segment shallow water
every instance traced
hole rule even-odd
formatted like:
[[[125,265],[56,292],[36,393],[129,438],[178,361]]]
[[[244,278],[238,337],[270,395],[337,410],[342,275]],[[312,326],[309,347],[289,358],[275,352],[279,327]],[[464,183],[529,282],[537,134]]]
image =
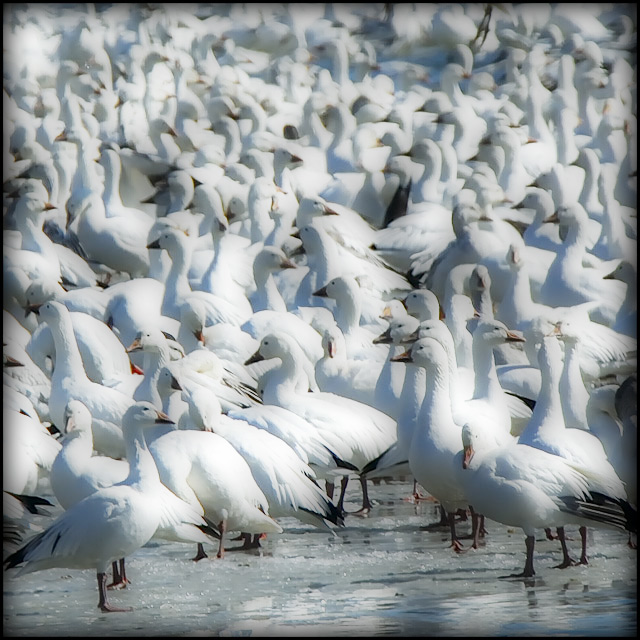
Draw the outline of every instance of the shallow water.
[[[133,613],[102,614],[97,608],[98,593],[94,571],[54,569],[17,577],[5,573],[3,622],[5,635],[78,636],[82,635],[191,636],[364,636],[374,635],[503,636],[566,635],[577,636],[635,636],[637,631],[637,552],[628,548],[626,533],[596,528],[589,531],[589,566],[555,569],[561,558],[559,543],[547,541],[541,531],[536,544],[535,579],[500,579],[524,567],[524,534],[488,520],[486,546],[458,555],[448,548],[448,531],[423,531],[421,527],[438,519],[434,502],[409,503],[411,483],[398,481],[370,488],[376,504],[368,518],[348,515],[345,528],[333,535],[300,524],[296,519],[280,519],[286,532],[266,538],[259,552],[229,552],[222,561],[212,558],[192,563],[195,547],[173,543],[149,544],[128,559],[127,573],[133,584],[126,590],[109,593],[114,605],[134,607]],[[359,483],[349,483],[346,506],[350,512],[359,508]],[[577,530],[568,529],[573,556],[579,555],[580,541]],[[470,521],[458,525],[462,535],[470,532]]]

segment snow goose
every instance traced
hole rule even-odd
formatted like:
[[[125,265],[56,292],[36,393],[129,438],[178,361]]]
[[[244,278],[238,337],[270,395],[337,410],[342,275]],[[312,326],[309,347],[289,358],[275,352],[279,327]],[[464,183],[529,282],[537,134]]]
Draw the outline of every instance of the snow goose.
[[[3,383],[19,392],[29,399],[38,413],[38,417],[44,421],[49,421],[48,405],[51,387],[48,377],[32,359],[24,348],[20,347],[19,343],[9,342],[3,345]]]
[[[96,285],[97,276],[84,259],[65,246],[52,242],[43,229],[46,211],[51,210],[53,205],[42,201],[39,196],[33,193],[27,193],[17,201],[14,213],[16,217],[17,227],[21,234],[21,252],[5,251],[8,259],[24,269],[33,278],[51,275],[58,275],[67,286],[79,287],[92,286]]]
[[[107,601],[106,572],[112,562],[132,554],[149,541],[167,516],[163,514],[163,501],[165,493],[159,480],[157,468],[145,442],[143,429],[168,420],[147,403],[140,403],[129,408],[124,416],[123,429],[126,438],[129,473],[124,481],[110,487],[99,489],[68,509],[46,530],[32,539],[23,547],[5,559],[6,569],[19,567],[18,574],[58,567],[78,569],[95,568],[97,572],[99,599],[98,607],[104,612],[131,610],[115,607]],[[175,510],[169,514],[195,542],[211,540],[201,530],[207,525],[197,511],[178,501],[181,506],[179,513]]]
[[[113,269],[128,273],[133,277],[147,276],[149,269],[149,257],[146,247],[153,220],[146,221],[140,219],[126,218],[126,222],[121,218],[106,218],[105,204],[98,192],[86,197],[77,213],[77,234],[80,242],[88,257]]]
[[[589,301],[598,302],[598,307],[590,314],[593,319],[610,326],[624,298],[624,284],[602,280],[607,273],[601,273],[600,269],[593,267],[583,267],[583,261],[586,251],[586,230],[585,225],[588,217],[582,206],[577,203],[558,208],[558,214],[561,224],[566,224],[568,228],[563,244],[549,268],[546,278],[540,289],[538,302],[551,306],[576,305]]]
[[[611,328],[616,331],[635,338],[637,335],[637,303],[636,294],[637,276],[636,269],[633,263],[626,259],[621,261],[617,267],[610,273],[603,278],[620,280],[627,285],[625,298],[616,315],[615,320]]]
[[[192,245],[186,235],[181,231],[169,228],[162,232],[158,238],[146,246],[151,249],[163,249],[167,251],[171,259],[171,267],[165,283],[165,292],[161,310],[163,315],[180,320],[180,309],[189,298],[194,298],[202,301],[205,306],[207,323],[228,322],[238,325],[247,320],[246,313],[220,297],[204,291],[192,291],[188,279],[188,271],[192,250]]]
[[[50,476],[51,489],[64,511],[101,488],[108,487],[126,480],[129,473],[129,463],[124,460],[116,460],[107,456],[93,456],[93,441],[91,429],[91,415],[85,405],[78,401],[70,401],[65,412],[65,422],[62,446],[51,467]],[[113,583],[106,588],[124,587],[129,582],[126,578],[124,558],[121,558],[119,564],[113,563]]]
[[[563,458],[529,446],[513,442],[501,447],[495,447],[480,428],[465,424],[462,431],[463,454],[462,459],[462,480],[465,494],[475,509],[486,517],[510,526],[520,527],[524,530],[527,555],[524,570],[514,577],[531,577],[535,575],[533,560],[536,528],[563,527],[567,524],[615,526],[624,529],[636,529],[635,521],[628,507],[626,512],[620,503],[606,494],[600,493],[601,484],[596,473],[572,463]]]
[[[626,500],[627,496],[624,487],[607,458],[602,444],[596,436],[581,429],[566,428],[566,420],[563,414],[563,404],[567,406],[567,415],[571,417],[568,405],[561,400],[562,396],[571,390],[563,385],[562,349],[556,337],[551,336],[544,338],[538,354],[542,378],[541,390],[531,419],[519,437],[518,442],[564,458],[573,463],[588,469],[601,479],[599,485],[592,481],[592,487],[600,492],[619,500]],[[582,527],[580,532],[582,537],[582,548],[581,563],[586,565],[586,528]],[[564,559],[563,564],[567,566],[573,563],[563,544]]]
[[[315,481],[315,472],[295,452],[289,445],[278,437],[243,420],[222,415],[220,404],[215,396],[203,390],[198,390],[189,395],[189,402],[195,404],[194,410],[198,412],[202,421],[201,429],[222,435],[248,463],[256,482],[267,498],[269,505],[269,514],[274,518],[292,516],[307,524],[330,529],[329,522],[335,525],[341,524],[342,520],[333,504],[321,490]]]
[[[88,378],[93,382],[117,389],[130,396],[141,379],[132,373],[135,368],[130,361],[122,344],[113,332],[102,322],[87,314],[73,311],[69,313],[84,368]],[[52,331],[47,323],[41,323],[33,333],[26,349],[38,366],[45,372],[49,372],[47,357],[55,364],[56,354]]]
[[[343,461],[350,463],[352,470],[360,470],[394,443],[397,436],[396,421],[374,408],[344,397],[325,392],[305,393],[296,390],[297,382],[303,373],[301,362],[301,348],[284,332],[270,333],[262,338],[259,349],[246,363],[279,357],[282,364],[263,375],[260,381],[259,390],[264,403],[277,405],[286,408],[313,423],[328,442],[331,448]],[[363,511],[371,507],[365,491],[366,483],[362,478],[363,492]],[[344,480],[338,507],[342,509],[346,480]],[[345,424],[345,415],[350,428],[346,432],[340,425]]]
[[[52,422],[57,425],[64,425],[64,412],[69,401],[75,399],[83,402],[89,409],[94,419],[92,426],[94,437],[94,445],[99,452],[118,458],[123,456],[125,452],[121,426],[124,413],[133,403],[132,398],[119,391],[91,381],[87,377],[73,330],[73,325],[68,311],[64,305],[50,300],[39,309],[41,319],[49,325],[55,345],[56,362],[51,379],[51,392],[49,406]]]
[[[255,388],[253,378],[239,367],[233,367],[232,363],[226,366],[220,358],[213,352],[203,347],[192,351],[184,357],[173,363],[170,367],[183,387],[188,390],[195,388],[205,388],[216,394],[226,412],[231,408],[246,407],[261,402]],[[239,372],[234,374],[234,369]]]
[[[106,217],[123,217],[127,219],[135,219],[148,224],[153,221],[153,217],[143,210],[132,207],[128,207],[123,204],[120,192],[120,182],[122,170],[122,165],[120,157],[117,151],[113,149],[107,148],[103,150],[98,163],[104,168],[104,190],[102,195],[105,205],[105,213]]]
[[[253,265],[253,272],[256,289],[249,297],[254,313],[266,309],[284,313],[288,310],[274,278],[274,274],[280,270],[296,268],[296,264],[289,259],[280,248],[273,246],[265,246],[255,257]]]
[[[221,559],[224,555],[225,532],[233,531],[258,534],[273,532],[281,534],[282,528],[269,516],[267,499],[256,483],[248,464],[226,439],[212,432],[191,430],[176,430],[162,436],[151,443],[149,448],[156,463],[161,482],[180,498],[198,510],[203,509],[206,518],[218,526],[220,537],[217,557]],[[203,429],[202,417],[192,403],[189,407],[191,419]],[[197,554],[193,559],[197,561],[207,556],[200,542]]]
[[[445,349],[437,340],[428,337],[416,341],[409,351],[396,359],[400,361],[411,362],[426,370],[426,387],[423,402],[412,435],[408,459],[411,472],[420,485],[439,501],[448,515],[451,535],[451,547],[459,552],[462,548],[455,531],[454,515],[459,508],[467,509],[468,503],[461,488],[458,470],[454,468],[453,458],[460,450],[460,427],[453,421],[449,385],[448,360]]]
[[[385,411],[397,421],[398,434],[396,442],[380,456],[366,465],[362,474],[371,478],[388,475],[406,475],[411,473],[408,462],[409,450],[414,427],[423,400],[425,385],[423,368],[407,363],[402,359],[405,353],[404,344],[418,328],[419,321],[409,315],[391,320],[388,330],[374,340],[378,342],[392,344],[388,359],[389,375],[379,375],[378,385],[384,384],[386,389],[394,389],[398,383],[402,383],[397,402],[391,411]],[[396,367],[405,364],[403,375],[390,367]],[[413,494],[416,495],[416,487]]]
[[[630,236],[625,226],[624,218],[621,206],[614,197],[615,179],[619,171],[619,164],[602,164],[598,182],[598,190],[599,200],[603,206],[602,224],[600,236],[590,251],[599,258],[605,261],[609,261],[617,259],[628,259],[637,249],[637,238]]]
[[[125,480],[129,473],[129,464],[124,460],[118,460],[105,456],[93,456],[93,441],[91,427],[92,417],[86,406],[81,401],[71,400],[67,406],[65,413],[64,436],[61,448],[52,465],[50,475],[51,488],[57,500],[65,510],[100,488],[107,487]]]
[[[35,413],[28,415],[22,410],[14,409],[9,402],[5,401],[3,408],[3,489],[19,495],[34,495],[41,479],[47,477],[49,473],[54,460],[61,448],[60,444],[42,424]]]
[[[351,398],[390,414],[392,405],[396,403],[399,389],[395,390],[389,386],[391,379],[386,374],[383,382],[379,381],[386,366],[380,362],[369,359],[355,359],[347,357],[347,347],[344,335],[336,325],[325,330],[322,339],[324,355],[315,365],[315,378],[320,390]],[[380,394],[375,391],[379,388]]]
[[[347,356],[352,359],[370,359],[382,361],[386,358],[387,348],[372,345],[373,340],[383,327],[379,319],[383,304],[378,303],[375,315],[376,324],[364,324],[362,314],[364,303],[364,293],[356,279],[352,277],[340,276],[332,279],[322,287],[313,293],[314,296],[331,298],[336,301],[334,312],[335,322],[344,335],[347,352]]]

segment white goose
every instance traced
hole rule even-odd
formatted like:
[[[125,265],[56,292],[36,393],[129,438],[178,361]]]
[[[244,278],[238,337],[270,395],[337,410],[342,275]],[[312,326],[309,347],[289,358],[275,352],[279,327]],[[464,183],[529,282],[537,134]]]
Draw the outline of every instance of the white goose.
[[[182,510],[166,514],[163,508],[164,491],[158,477],[158,471],[145,443],[143,428],[167,421],[165,417],[148,404],[143,403],[130,407],[124,418],[123,429],[125,433],[130,470],[126,480],[111,487],[99,489],[67,510],[46,530],[32,539],[23,547],[5,559],[6,569],[19,566],[19,574],[57,567],[79,569],[96,568],[99,597],[98,607],[104,612],[131,610],[112,606],[107,599],[106,572],[112,562],[132,554],[151,539],[164,519],[172,518],[180,528],[196,542],[211,540],[200,529],[207,524],[197,512],[179,501]]]
[[[587,468],[601,480],[592,480],[591,491],[597,491],[618,500],[626,501],[627,496],[623,485],[608,460],[602,444],[596,436],[581,429],[566,428],[561,396],[570,390],[562,386],[562,349],[556,337],[552,336],[543,339],[538,355],[542,377],[542,387],[532,417],[519,437],[518,442],[561,457],[583,468]],[[582,538],[582,553],[580,562],[586,565],[586,528],[582,527],[580,531]],[[564,565],[568,566],[573,563],[563,542]],[[562,542],[564,533],[559,531],[559,536]]]
[[[70,316],[74,333],[87,377],[94,382],[117,389],[130,397],[141,379],[132,373],[133,367],[123,345],[113,332],[101,321],[85,313],[70,311]],[[36,363],[43,371],[48,372],[50,368],[47,362],[48,357],[55,364],[56,349],[51,328],[45,323],[41,323],[33,333],[26,349]]]
[[[17,495],[34,495],[41,479],[48,476],[52,465],[61,447],[59,443],[41,423],[36,414],[29,415],[23,409],[13,408],[7,392],[3,410],[3,489]]]
[[[455,531],[454,515],[459,508],[466,509],[469,504],[461,488],[458,470],[454,468],[453,461],[454,457],[460,450],[460,428],[453,420],[450,392],[449,367],[447,354],[443,346],[433,338],[427,337],[419,340],[401,357],[403,361],[412,363],[426,370],[426,388],[424,397],[411,440],[408,459],[411,472],[420,485],[439,501],[448,515],[451,535],[451,547],[457,552],[462,548]]]
[[[188,279],[188,271],[192,250],[192,246],[184,232],[169,228],[162,232],[158,238],[146,246],[151,249],[165,249],[171,258],[171,267],[165,285],[165,292],[161,310],[163,315],[179,320],[181,308],[187,299],[192,298],[200,300],[205,305],[207,324],[222,322],[229,322],[238,326],[248,319],[247,310],[239,308],[220,297],[204,291],[192,291]]]
[[[463,485],[466,496],[475,509],[489,518],[510,526],[520,527],[524,530],[527,555],[524,570],[514,577],[532,577],[535,573],[533,562],[536,528],[561,527],[567,524],[612,526],[623,528],[636,529],[633,512],[626,513],[618,502],[606,495],[592,496],[590,492],[595,486],[600,489],[599,477],[590,469],[578,466],[563,458],[532,447],[514,442],[502,447],[495,447],[481,429],[466,424],[462,431],[463,454],[461,463]]]
[[[201,427],[206,431],[216,433],[225,438],[248,463],[256,482],[267,498],[269,505],[269,514],[274,518],[292,516],[303,522],[314,526],[331,529],[328,522],[338,525],[342,520],[333,504],[321,490],[315,481],[315,473],[285,441],[263,429],[258,428],[243,420],[222,415],[220,404],[215,396],[203,390],[197,390],[189,395],[189,402],[195,405],[193,409],[199,414],[202,422]]]
[[[221,559],[224,555],[225,532],[232,531],[257,534],[273,532],[281,533],[282,529],[268,514],[268,501],[256,483],[246,461],[224,437],[211,432],[190,430],[177,430],[166,434],[152,442],[149,447],[157,466],[162,483],[179,497],[197,509],[204,509],[205,517],[218,525],[220,539],[217,556]],[[190,408],[190,416],[196,425],[202,418],[192,404]],[[207,556],[199,542],[197,555],[193,559],[197,561]]]
[[[116,390],[91,381],[87,376],[73,331],[73,326],[69,312],[64,305],[54,301],[49,301],[40,308],[40,318],[50,326],[55,346],[56,362],[51,379],[51,393],[49,405],[51,418],[54,424],[63,425],[66,406],[70,400],[79,400],[85,404],[93,416],[94,445],[99,452],[118,458],[124,456],[125,450],[121,427],[123,415],[133,403],[132,398]]]
[[[296,390],[297,381],[303,373],[301,362],[301,349],[285,332],[276,332],[267,335],[262,339],[258,350],[247,363],[273,358],[281,358],[281,365],[270,370],[261,377],[259,388],[264,403],[277,405],[290,410],[315,425],[335,453],[344,461],[351,465],[352,470],[361,470],[367,463],[376,458],[396,441],[397,431],[395,420],[371,407],[347,398],[327,392],[301,393]],[[342,509],[346,480],[345,479],[337,508]],[[371,506],[364,492],[363,509],[368,510]],[[346,431],[343,427],[344,423],[350,426]],[[363,480],[363,493],[366,486]]]
[[[116,460],[107,456],[93,456],[93,439],[91,429],[91,414],[82,402],[73,400],[68,404],[65,414],[64,436],[62,446],[51,467],[50,476],[51,488],[60,505],[66,510],[101,488],[108,487],[124,481],[129,473],[129,463],[124,460]],[[121,558],[119,564],[114,561],[112,565],[113,581],[107,588],[126,587],[127,581],[125,569],[125,559]]]
[[[588,268],[583,266],[586,248],[585,227],[588,217],[582,206],[575,202],[558,210],[559,221],[568,226],[567,234],[562,246],[550,267],[545,280],[540,290],[538,302],[552,306],[575,305],[594,300],[599,306],[590,314],[592,318],[609,326],[613,323],[616,314],[624,298],[624,288],[622,283],[604,281],[603,277],[608,274],[594,267]]]

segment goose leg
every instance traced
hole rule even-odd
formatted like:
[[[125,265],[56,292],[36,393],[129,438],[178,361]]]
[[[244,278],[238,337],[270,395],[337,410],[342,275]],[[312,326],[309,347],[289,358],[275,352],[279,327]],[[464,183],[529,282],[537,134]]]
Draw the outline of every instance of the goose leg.
[[[335,488],[335,484],[331,482],[327,481],[325,481],[326,493],[330,500],[333,499],[334,490]]]
[[[524,569],[520,574],[513,574],[509,576],[501,576],[504,578],[514,577],[519,578],[526,578],[533,577],[535,573],[533,566],[533,558],[535,543],[535,535],[528,535],[525,540],[525,544],[526,548],[527,556]]]
[[[565,535],[564,527],[558,527],[557,529],[558,537],[560,541],[563,554],[563,560],[561,564],[556,566],[555,568],[566,568],[570,566],[575,566],[576,562],[569,554],[566,542]]]
[[[453,548],[456,553],[463,552],[464,548],[456,534],[455,527],[455,512],[448,512],[448,518],[451,535],[451,543],[450,548]]]
[[[438,522],[434,523],[421,527],[421,530],[432,530],[441,528],[450,525],[449,520],[447,514],[442,505],[438,505],[440,515],[440,519]]]
[[[587,528],[584,526],[580,526],[579,530],[581,538],[581,542],[582,546],[581,551],[581,555],[579,563],[584,565],[588,564],[588,560],[586,548],[587,548]]]
[[[218,526],[220,533],[219,549],[216,558],[224,558],[224,534],[226,530],[226,521],[222,520]]]
[[[116,607],[108,603],[106,581],[107,583],[107,574],[103,572],[98,572],[97,577],[99,593],[99,599],[98,608],[100,608],[102,612],[125,612],[132,611],[132,607],[122,608]]]
[[[481,534],[482,522],[484,517],[476,512],[471,505],[470,509],[472,520],[472,544],[470,548],[477,549],[479,545],[479,538]]]
[[[343,504],[347,486],[349,478],[346,475],[342,477],[341,484],[341,491],[339,499],[337,506],[339,513],[344,514],[345,512]]]
[[[126,578],[125,563],[125,559],[121,558],[116,564],[115,560],[112,564],[113,579],[111,584],[107,585],[107,589],[113,590],[126,588],[130,581]]]
[[[361,476],[360,481],[362,489],[362,495],[363,499],[362,508],[355,513],[361,515],[366,515],[370,512],[373,505],[371,503],[368,496],[368,492],[367,479]]]
[[[202,559],[208,557],[205,551],[202,543],[197,543],[197,551],[196,556],[192,557],[192,561],[197,562]]]

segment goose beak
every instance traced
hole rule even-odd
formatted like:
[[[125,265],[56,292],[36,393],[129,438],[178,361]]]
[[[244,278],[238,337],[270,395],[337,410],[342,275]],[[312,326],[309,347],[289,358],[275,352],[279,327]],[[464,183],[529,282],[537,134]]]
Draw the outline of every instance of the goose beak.
[[[156,424],[175,424],[175,422],[169,418],[169,416],[162,412],[158,411],[157,412],[157,417],[155,421]]]
[[[517,333],[512,331],[508,331],[507,334],[507,342],[511,343],[514,342],[526,342],[525,338]]]
[[[146,245],[146,248],[149,249],[161,249],[158,238],[156,240]]]
[[[141,350],[142,348],[139,338],[136,338],[126,350],[128,353]]]
[[[380,335],[373,339],[373,344],[387,344],[391,342],[391,338],[390,334],[391,330],[389,327],[389,329]]]
[[[260,353],[258,349],[249,359],[247,359],[244,363],[245,366],[258,362],[263,361],[264,357]]]
[[[413,362],[410,351],[405,351],[404,353],[397,355],[399,356],[394,356],[390,358],[390,361],[395,362],[402,362],[409,363]]]
[[[315,291],[312,295],[320,297],[328,297],[327,293],[327,289],[326,286],[325,286]]]
[[[293,268],[297,268],[297,264],[286,258],[280,262],[280,268],[284,269]]]
[[[417,329],[401,341],[402,343],[407,344],[412,343],[418,340],[419,338],[419,330]]]
[[[73,416],[72,416],[68,418],[67,419],[65,423],[64,433],[68,434],[69,433],[75,429],[76,425]]]
[[[174,390],[182,391],[183,389],[176,378],[173,375],[171,378],[171,383],[170,388]]]
[[[20,362],[14,358],[10,356],[5,356],[3,363],[4,368],[5,367],[14,367],[25,366]]]

